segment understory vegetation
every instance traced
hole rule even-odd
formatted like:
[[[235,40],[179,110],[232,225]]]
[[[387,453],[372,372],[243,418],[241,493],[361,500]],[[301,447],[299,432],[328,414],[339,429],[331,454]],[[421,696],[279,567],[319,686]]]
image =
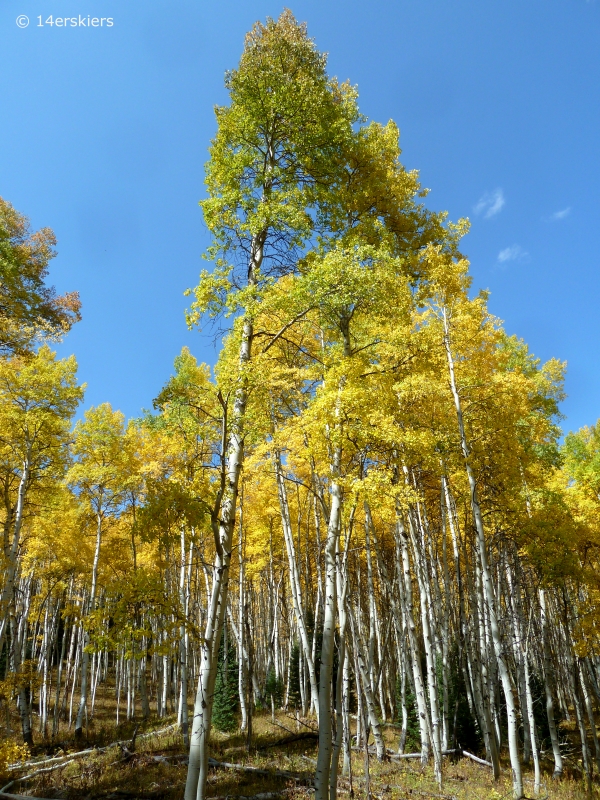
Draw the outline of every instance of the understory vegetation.
[[[14,765],[4,772],[2,780],[8,794],[67,800],[116,800],[130,798],[169,800],[180,798],[184,789],[187,770],[187,756],[175,714],[165,717],[161,724],[132,720],[114,726],[112,701],[103,693],[99,698],[96,717],[82,742],[77,743],[65,727],[50,747],[37,746],[35,758]],[[213,732],[207,794],[211,798],[239,797],[272,800],[312,798],[318,736],[314,720],[279,708],[273,718],[270,710],[258,710],[255,715],[252,742],[249,747],[247,733],[237,729],[231,733]],[[367,760],[364,748],[353,745],[350,771],[337,782],[340,797],[365,797],[368,788],[369,796],[380,800],[405,800],[410,797],[479,800],[510,798],[512,793],[509,765],[503,757],[503,776],[496,782],[489,767],[457,754],[445,758],[444,787],[441,793],[430,767],[423,766],[418,758],[397,759],[391,757],[397,750],[401,729],[390,723],[384,726],[384,740],[390,755],[386,761],[378,761],[372,747]],[[585,786],[576,767],[575,749],[569,742],[569,728],[564,730],[565,754],[569,763],[560,779],[552,779],[551,758],[546,757],[538,797],[552,800],[573,800],[585,795]],[[524,770],[524,786],[529,796],[533,795],[534,774],[531,768]]]

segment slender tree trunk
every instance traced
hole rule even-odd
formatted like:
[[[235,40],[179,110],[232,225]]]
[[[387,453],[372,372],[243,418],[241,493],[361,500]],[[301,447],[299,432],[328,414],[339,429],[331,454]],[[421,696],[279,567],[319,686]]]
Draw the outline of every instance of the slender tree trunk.
[[[554,708],[551,679],[553,672],[549,641],[548,640],[548,625],[546,601],[546,594],[544,589],[539,589],[539,595],[541,618],[541,629],[543,660],[543,674],[546,697],[546,711],[554,760],[554,768],[553,777],[556,779],[562,775],[563,768],[562,757],[560,750],[558,735],[554,715]]]
[[[595,760],[597,773],[600,773],[600,744],[597,733],[596,726],[590,693],[588,688],[587,681],[582,668],[582,659],[578,659],[577,668],[578,668],[579,680],[581,686],[584,703],[592,736],[592,740],[594,744]]]
[[[249,752],[252,746],[254,697],[253,690],[253,682],[255,678],[254,669],[254,648],[250,630],[249,612],[248,605],[246,605],[244,614],[245,620],[245,631],[248,644],[247,649],[248,653],[247,658],[248,669],[247,692],[247,720],[246,743],[246,751]]]
[[[449,566],[447,548],[447,535],[443,478],[440,505],[442,524],[442,562],[444,581],[444,605],[442,619],[442,628],[441,632],[442,646],[442,751],[448,750],[450,746],[449,723],[449,673],[450,669],[449,658],[450,614],[451,603]]]
[[[247,400],[246,371],[251,361],[254,330],[252,319],[247,315],[243,321],[239,363],[240,381],[235,395],[233,412],[229,430],[224,421],[222,451],[227,460],[222,497],[213,522],[216,551],[213,572],[213,580],[204,637],[200,649],[200,664],[191,735],[188,768],[185,791],[185,800],[205,800],[208,771],[208,742],[211,726],[212,708],[217,669],[217,655],[227,603],[229,571],[239,483],[243,460],[244,444],[243,431]],[[249,268],[249,283],[254,285],[256,273],[262,261],[263,236],[254,240]]]
[[[244,425],[248,395],[246,372],[251,362],[254,327],[252,317],[247,312],[242,322],[241,341],[239,355],[238,386],[235,392],[233,412],[230,426],[227,422],[226,404],[221,397],[224,417],[221,449],[222,459],[222,483],[213,514],[212,523],[216,550],[213,573],[213,583],[211,591],[204,638],[200,650],[200,662],[191,736],[188,768],[185,791],[185,800],[205,800],[208,771],[208,739],[210,734],[213,696],[217,670],[217,655],[227,603],[229,568],[240,478],[244,454]],[[249,287],[255,286],[263,259],[267,231],[263,230],[252,238],[247,283]],[[271,152],[263,189],[263,201],[267,198],[271,188],[271,174],[273,163],[273,155]]]
[[[511,678],[505,658],[497,619],[496,606],[491,571],[488,563],[483,522],[479,503],[476,483],[470,462],[470,452],[465,431],[459,393],[456,385],[453,359],[450,344],[447,314],[444,308],[444,344],[446,351],[451,389],[456,409],[461,444],[470,490],[471,505],[478,539],[485,595],[490,622],[491,635],[507,707],[509,749],[513,780],[513,795],[516,800],[523,798],[523,785],[521,767],[518,750],[518,741],[517,734],[518,726],[517,711]]]
[[[188,644],[187,627],[188,605],[188,590],[186,586],[186,552],[185,531],[182,525],[180,533],[180,573],[179,588],[180,602],[183,622],[180,627],[180,685],[181,707],[180,723],[184,746],[189,748],[189,720],[188,697]]]
[[[534,793],[539,795],[540,787],[540,764],[538,747],[535,726],[535,722],[533,700],[531,689],[529,666],[529,661],[527,651],[525,651],[523,655],[524,670],[527,714],[528,718],[530,735],[531,749],[534,766]]]
[[[427,669],[427,679],[431,720],[431,740],[434,762],[434,775],[437,783],[441,788],[442,778],[442,767],[439,706],[436,676],[436,669],[433,639],[430,628],[428,609],[430,602],[427,590],[428,579],[423,561],[425,555],[421,550],[417,538],[412,513],[409,509],[408,518],[410,535],[420,596],[421,620]]]
[[[243,531],[241,521],[240,524],[240,539],[238,551],[239,555],[239,584],[238,613],[239,633],[237,637],[238,653],[238,691],[240,703],[241,717],[241,722],[240,726],[242,731],[247,730],[247,713],[245,677],[246,665],[244,646],[245,617],[244,572],[243,543]]]
[[[361,634],[356,621],[356,615],[351,606],[349,612],[350,621],[353,638],[353,646],[356,662],[358,666],[364,704],[366,711],[363,715],[367,720],[367,730],[372,730],[375,741],[377,760],[382,761],[385,756],[385,744],[381,730],[375,707],[375,703],[368,671],[368,665],[364,656],[366,649],[363,644]]]
[[[338,602],[339,628],[338,651],[338,659],[335,692],[335,710],[336,714],[335,737],[330,778],[330,800],[337,800],[337,785],[339,765],[339,755],[343,744],[345,730],[348,724],[344,722],[344,672],[346,668],[346,634],[347,616],[346,607],[347,575],[345,574],[346,558],[342,560],[338,551],[337,556],[336,587]]]
[[[145,641],[142,641],[142,649],[141,656],[139,660],[139,682],[140,698],[142,713],[142,718],[145,720],[149,719],[150,715],[150,708],[147,685],[147,658],[146,645]]]
[[[59,724],[61,697],[62,674],[65,657],[67,637],[67,629],[68,617],[64,619],[61,645],[61,649],[58,661],[56,691],[55,702],[53,714],[52,735],[54,738],[58,732]],[[65,682],[65,693],[66,691],[66,680]]]
[[[5,542],[9,538],[10,546],[4,548],[5,570],[4,582],[0,599],[0,654],[3,647],[10,618],[10,609],[14,601],[15,580],[17,575],[19,546],[27,491],[29,484],[31,466],[30,461],[31,455],[28,447],[17,492],[16,506],[13,514],[12,509],[8,508],[5,523]],[[12,521],[12,535],[10,531]]]
[[[83,719],[87,704],[89,655],[87,648],[90,638],[82,623],[82,631],[83,635],[82,648],[81,687],[81,696],[75,726],[75,736],[79,739],[82,735]],[[98,568],[100,554],[102,534],[102,515],[98,513],[97,518],[96,543],[92,571],[92,577],[88,609],[88,614],[94,613],[95,608],[95,603],[97,586]]]
[[[325,589],[323,635],[321,654],[319,693],[319,745],[315,778],[315,800],[328,800],[332,752],[331,687],[334,647],[334,639],[336,619],[336,557],[340,527],[341,505],[341,489],[336,480],[339,474],[341,452],[339,448],[335,452],[333,467],[333,478],[330,491],[331,505],[325,548]]]
[[[566,673],[579,732],[580,736],[583,766],[587,785],[588,794],[591,794],[592,786],[592,765],[587,740],[587,735],[584,714],[578,690],[576,678],[577,672],[572,651],[572,643],[569,628],[567,614],[567,601],[565,596],[564,601],[564,654],[566,661]]]
[[[31,682],[27,675],[22,673],[23,659],[23,642],[19,633],[19,626],[15,614],[11,612],[10,621],[12,652],[12,671],[17,676],[18,682],[18,689],[17,693],[18,707],[24,744],[33,747],[33,735],[31,725],[31,720],[30,705],[31,701],[30,688]],[[22,626],[23,634],[23,638],[25,634],[25,626]]]
[[[350,709],[350,692],[351,688],[350,679],[350,662],[348,654],[348,648],[346,645],[345,650],[345,657],[343,667],[343,695],[342,699],[343,707],[343,766],[342,773],[344,777],[348,777],[351,782],[351,744]]]
[[[401,511],[397,508],[397,536],[396,551],[397,569],[399,577],[400,594],[409,642],[414,686],[421,740],[421,759],[423,766],[428,762],[429,754],[431,725],[426,700],[425,690],[422,673],[416,626],[413,614],[412,589],[412,578],[410,570],[410,562],[408,546],[408,539],[401,516]],[[400,563],[400,551],[402,559]]]
[[[289,567],[289,579],[294,611],[309,677],[311,696],[311,703],[315,709],[319,709],[319,694],[317,685],[316,674],[312,653],[305,622],[297,560],[296,556],[287,492],[283,475],[280,453],[278,449],[274,456],[280,509]]]

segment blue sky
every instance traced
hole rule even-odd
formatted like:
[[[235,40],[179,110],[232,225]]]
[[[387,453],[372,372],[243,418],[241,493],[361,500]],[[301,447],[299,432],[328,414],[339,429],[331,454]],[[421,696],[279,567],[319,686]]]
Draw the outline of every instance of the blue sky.
[[[58,237],[58,252],[50,277],[60,291],[78,289],[83,302],[83,318],[59,349],[78,356],[81,380],[88,382],[85,406],[107,401],[130,417],[148,406],[170,374],[174,358],[184,344],[201,360],[214,361],[212,339],[185,329],[183,291],[196,283],[207,238],[198,202],[203,195],[203,166],[214,127],[213,104],[226,102],[222,74],[238,63],[245,33],[256,19],[279,15],[282,3],[224,0],[219,4],[187,0],[3,0],[0,10],[0,194],[31,219],[34,227],[51,226]],[[359,86],[361,111],[374,120],[398,122],[405,166],[419,169],[430,207],[447,210],[453,220],[468,215],[473,226],[462,248],[471,259],[474,288],[490,289],[490,309],[543,360],[554,356],[568,362],[565,428],[593,423],[600,415],[600,276],[597,234],[600,229],[600,0],[373,0],[369,3],[304,0],[289,4],[297,18],[306,22],[320,49],[328,52],[330,72]],[[113,27],[60,28],[45,24],[49,17],[112,17]],[[27,14],[30,26],[18,28],[16,18]]]

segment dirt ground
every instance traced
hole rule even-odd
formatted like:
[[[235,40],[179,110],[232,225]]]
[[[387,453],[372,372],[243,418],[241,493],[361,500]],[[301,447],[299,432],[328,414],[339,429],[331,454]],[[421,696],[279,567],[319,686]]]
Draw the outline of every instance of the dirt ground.
[[[61,722],[57,737],[50,739],[34,728],[36,743],[26,764],[6,771],[1,784],[9,794],[55,800],[182,800],[188,758],[174,715],[145,722],[133,720],[115,726],[114,693],[101,686],[93,719],[88,720],[83,741],[76,741],[66,722]],[[211,766],[208,793],[210,798],[252,797],[270,792],[294,800],[311,797],[317,746],[314,718],[296,720],[293,715],[279,711],[273,723],[270,711],[255,714],[252,747],[247,752],[245,733],[213,734],[209,756],[216,761],[240,767]],[[435,784],[431,767],[422,768],[418,759],[379,762],[371,755],[366,762],[365,752],[352,752],[352,777],[339,777],[338,798],[367,798],[366,772],[368,767],[370,797],[380,800],[427,800],[507,800],[512,796],[509,764],[503,760],[501,780],[493,782],[490,769],[465,758],[455,761],[445,758],[442,789]],[[567,755],[565,775],[561,781],[552,781],[550,759],[544,759],[541,791],[537,799],[574,800],[588,796],[581,778],[580,765]],[[18,718],[5,712],[0,714],[5,724],[0,737],[18,739]],[[525,766],[526,797],[534,798],[533,770]],[[387,746],[397,749],[397,729],[385,727]],[[600,787],[595,784],[592,796],[600,798]],[[73,758],[73,754],[88,749],[89,753]],[[268,795],[255,800],[277,800]],[[65,759],[48,763],[49,757]],[[242,767],[251,767],[260,772],[248,771]]]

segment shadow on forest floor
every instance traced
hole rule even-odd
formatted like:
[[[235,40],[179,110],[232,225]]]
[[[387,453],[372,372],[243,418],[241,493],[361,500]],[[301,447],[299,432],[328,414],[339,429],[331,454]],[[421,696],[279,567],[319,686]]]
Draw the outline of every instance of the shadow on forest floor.
[[[7,792],[53,800],[182,800],[188,760],[173,716],[140,724],[133,721],[110,727],[108,711],[101,702],[96,717],[87,729],[83,740],[78,741],[63,727],[54,741],[41,741],[33,750],[32,761],[66,755],[65,763],[51,763],[52,771],[40,773],[25,782],[17,779],[37,771],[36,764],[14,771],[1,784],[14,780]],[[267,774],[254,774],[237,769],[210,768],[208,796],[214,798],[250,797],[258,794],[275,793],[290,800],[312,797],[309,787],[312,780],[317,748],[316,737],[309,731],[315,724],[313,719],[302,720],[302,724],[280,711],[273,725],[270,714],[260,713],[254,717],[253,751],[246,753],[244,734],[214,734],[209,754],[217,761],[240,764],[266,770]],[[417,761],[378,763],[374,757],[369,759],[371,797],[375,800],[439,800],[508,800],[512,796],[509,765],[504,761],[501,780],[494,784],[489,769],[466,759],[455,761],[444,759],[444,782],[441,790],[435,785],[431,768],[421,769]],[[544,772],[540,800],[577,800],[587,795],[573,765],[571,772],[560,781],[552,781],[551,771]],[[352,756],[352,781],[340,776],[338,787],[339,800],[366,797],[364,752],[354,752]],[[393,728],[386,727],[387,745],[395,749],[397,734]],[[526,796],[534,798],[532,775],[526,768]],[[72,761],[67,755],[91,747],[97,749]],[[153,730],[163,730],[159,735],[147,735]],[[600,791],[594,786],[594,796],[600,797]],[[115,740],[123,743],[108,748]]]

